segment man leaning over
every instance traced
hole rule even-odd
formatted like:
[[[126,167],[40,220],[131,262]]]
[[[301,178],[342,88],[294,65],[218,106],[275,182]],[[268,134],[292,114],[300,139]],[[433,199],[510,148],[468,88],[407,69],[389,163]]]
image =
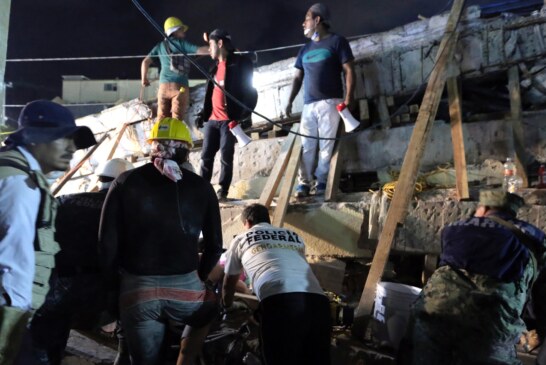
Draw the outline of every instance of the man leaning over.
[[[540,338],[544,338],[546,327],[546,307],[544,296],[546,292],[545,271],[545,234],[535,226],[516,218],[517,211],[523,204],[522,197],[499,190],[485,190],[480,192],[480,202],[474,216],[448,225],[442,230],[442,252],[440,258],[440,266],[432,275],[412,309],[412,319],[409,332],[411,355],[404,354],[403,358],[411,358],[411,364],[521,364],[516,355],[515,345],[526,328],[521,316],[532,289],[534,309],[537,319],[537,331]]]
[[[302,238],[292,231],[271,225],[267,208],[259,204],[253,204],[246,207],[242,214],[242,221],[246,231],[235,237],[226,253],[226,262],[223,289],[223,305],[228,308],[232,305],[236,286],[243,268],[251,280],[251,286],[260,301],[259,308],[261,334],[263,353],[267,365],[306,364],[312,365],[330,364],[330,335],[331,329],[329,309],[329,302],[305,258],[305,246]]]

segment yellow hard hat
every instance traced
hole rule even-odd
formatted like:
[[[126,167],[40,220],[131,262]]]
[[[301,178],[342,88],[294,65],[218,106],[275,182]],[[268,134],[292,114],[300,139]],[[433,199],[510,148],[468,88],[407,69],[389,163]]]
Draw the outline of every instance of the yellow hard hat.
[[[164,25],[164,29],[167,36],[169,36],[173,33],[177,31],[178,29],[183,28],[184,33],[185,32],[187,31],[189,27],[182,22],[179,18],[175,17],[170,17],[165,20]]]
[[[167,117],[160,120],[156,122],[152,128],[148,141],[150,142],[154,140],[173,140],[182,141],[188,143],[193,148],[193,143],[190,131],[186,123],[180,120],[175,118],[171,118]]]

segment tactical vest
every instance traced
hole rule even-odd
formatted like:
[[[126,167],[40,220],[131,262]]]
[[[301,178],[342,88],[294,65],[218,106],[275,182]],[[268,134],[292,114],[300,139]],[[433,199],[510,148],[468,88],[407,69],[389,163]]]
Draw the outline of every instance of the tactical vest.
[[[27,175],[34,183],[39,188],[41,197],[37,220],[36,221],[36,232],[34,244],[35,252],[35,273],[33,284],[32,309],[37,309],[42,305],[49,290],[49,279],[52,271],[55,265],[55,254],[59,252],[60,248],[54,238],[57,203],[50,191],[50,187],[46,177],[41,171],[30,170],[30,166],[22,154],[17,150],[10,150],[8,151],[0,152],[0,180],[15,175]]]

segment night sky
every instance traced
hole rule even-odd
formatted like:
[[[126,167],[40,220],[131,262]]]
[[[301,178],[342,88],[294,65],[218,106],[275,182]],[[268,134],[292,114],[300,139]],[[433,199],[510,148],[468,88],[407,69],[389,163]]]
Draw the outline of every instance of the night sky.
[[[5,81],[13,86],[7,89],[7,104],[23,104],[34,99],[61,96],[62,75],[84,75],[92,79],[140,79],[140,59],[39,62],[9,62],[10,59],[135,55],[145,55],[162,37],[129,0],[50,0],[46,1],[26,0],[12,0]],[[234,44],[241,50],[256,50],[305,43],[301,26],[306,10],[315,1],[285,0],[203,0],[173,1],[141,0],[141,4],[162,27],[165,17],[177,16],[190,26],[187,36],[187,40],[203,46],[202,33],[218,27],[226,29],[231,33]],[[418,14],[428,17],[450,9],[450,2],[439,0],[323,0],[330,8],[334,31],[347,37],[383,31],[417,20]],[[259,54],[257,66],[297,55],[297,47],[287,50]],[[467,5],[496,3],[510,0],[467,0]],[[19,108],[6,108],[7,117],[16,118]],[[202,56],[200,63],[205,65],[211,61]],[[193,77],[202,78],[194,72]]]

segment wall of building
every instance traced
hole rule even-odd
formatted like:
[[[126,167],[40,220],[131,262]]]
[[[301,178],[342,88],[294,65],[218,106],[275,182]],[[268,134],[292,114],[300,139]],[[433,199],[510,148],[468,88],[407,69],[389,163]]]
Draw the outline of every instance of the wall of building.
[[[2,0],[0,3],[0,125],[4,124],[4,110],[6,89],[5,80],[5,75],[7,52],[9,21],[11,4],[11,0]]]
[[[141,89],[141,84],[140,80],[63,80],[62,91],[62,99],[67,103],[115,103],[119,101],[127,101],[140,97]],[[155,81],[148,87],[144,88],[142,96],[143,100],[151,100],[155,99],[159,82]]]

